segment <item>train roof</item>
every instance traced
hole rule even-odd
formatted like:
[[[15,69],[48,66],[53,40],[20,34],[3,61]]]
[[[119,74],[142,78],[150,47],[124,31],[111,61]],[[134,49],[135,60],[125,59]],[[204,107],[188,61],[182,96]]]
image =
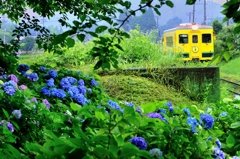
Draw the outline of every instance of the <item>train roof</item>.
[[[213,29],[213,27],[212,26],[204,25],[193,23],[181,23],[183,24],[179,24],[177,27],[166,30],[163,32],[168,32],[178,30],[185,30],[192,29],[193,24],[194,25],[197,25],[198,27],[198,29]]]

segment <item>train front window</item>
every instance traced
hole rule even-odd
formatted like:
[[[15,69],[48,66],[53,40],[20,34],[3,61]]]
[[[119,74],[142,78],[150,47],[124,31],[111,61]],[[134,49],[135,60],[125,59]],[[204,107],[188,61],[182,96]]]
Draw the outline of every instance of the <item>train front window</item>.
[[[179,44],[184,44],[188,43],[188,35],[186,34],[179,34]]]
[[[211,34],[202,34],[202,43],[211,43],[212,39],[211,41]]]
[[[196,35],[192,35],[192,43],[198,43],[198,36]]]

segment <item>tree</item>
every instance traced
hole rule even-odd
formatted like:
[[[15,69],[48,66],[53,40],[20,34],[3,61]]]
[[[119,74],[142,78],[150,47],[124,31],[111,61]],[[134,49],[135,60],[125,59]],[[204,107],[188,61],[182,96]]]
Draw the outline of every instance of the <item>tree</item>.
[[[214,34],[217,34],[221,31],[223,27],[221,23],[217,20],[214,20],[212,24],[214,32],[216,33]]]
[[[23,39],[20,44],[21,44],[21,45],[20,49],[24,51],[26,51],[26,54],[29,50],[30,52],[33,48],[35,43],[35,39],[32,37],[27,37]]]
[[[124,30],[128,32],[132,29],[131,26],[132,17],[128,17],[130,18],[124,23],[122,27],[123,27]],[[124,9],[123,11],[124,12],[120,14],[118,19],[118,23],[121,24],[126,18],[130,13],[126,11],[128,10]]]

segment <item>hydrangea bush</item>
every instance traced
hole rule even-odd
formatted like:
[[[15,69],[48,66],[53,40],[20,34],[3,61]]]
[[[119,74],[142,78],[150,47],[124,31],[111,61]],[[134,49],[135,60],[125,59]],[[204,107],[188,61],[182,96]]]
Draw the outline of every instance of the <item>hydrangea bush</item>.
[[[240,126],[238,109],[240,99],[237,95],[233,100],[227,99],[222,102],[218,103],[217,107],[209,107],[205,110],[201,110],[195,106],[190,106],[186,107],[181,105],[175,106],[169,101],[158,101],[139,106],[129,101],[118,101],[109,97],[104,91],[100,84],[96,75],[87,75],[81,72],[77,72],[61,68],[59,71],[36,65],[31,68],[27,64],[22,64],[17,68],[18,74],[2,75],[0,82],[0,92],[1,120],[0,124],[1,134],[1,140],[0,155],[4,158],[82,158],[90,159],[93,158],[156,158],[160,159],[165,158],[173,159],[184,158],[197,158],[201,159],[214,158],[218,159],[237,158],[240,154],[238,151],[240,143],[237,139],[239,138],[239,130]]]

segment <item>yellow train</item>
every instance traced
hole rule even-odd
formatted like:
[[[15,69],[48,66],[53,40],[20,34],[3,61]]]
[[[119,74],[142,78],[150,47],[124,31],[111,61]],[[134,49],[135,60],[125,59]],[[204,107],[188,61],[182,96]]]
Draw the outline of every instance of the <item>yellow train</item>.
[[[198,60],[203,61],[207,61],[212,60],[212,59],[214,55],[214,40],[216,39],[214,33],[213,28],[212,26],[202,25],[194,23],[183,23],[178,26],[174,28],[170,29],[164,31],[162,41],[163,39],[164,52],[168,52],[170,51],[176,53],[181,53],[184,61]]]

